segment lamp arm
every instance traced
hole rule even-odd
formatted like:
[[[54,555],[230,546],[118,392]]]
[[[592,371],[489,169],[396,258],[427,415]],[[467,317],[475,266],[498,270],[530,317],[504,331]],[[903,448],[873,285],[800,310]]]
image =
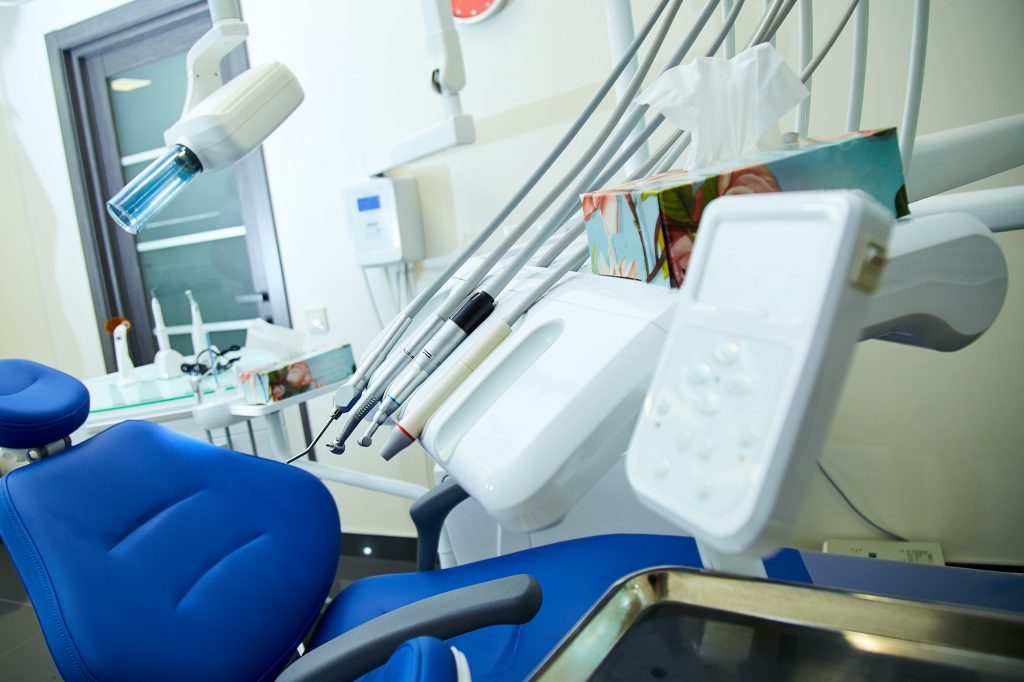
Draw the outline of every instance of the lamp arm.
[[[459,38],[454,26],[450,0],[422,0],[422,6],[428,46],[436,73],[434,83],[443,95],[456,95],[465,85],[465,73]]]
[[[222,58],[247,39],[249,32],[247,24],[235,16],[220,13],[221,7],[215,12],[214,5],[237,4],[229,2],[211,3],[211,13],[215,24],[189,50],[187,54],[188,85],[182,117],[222,85],[223,81],[220,69]]]

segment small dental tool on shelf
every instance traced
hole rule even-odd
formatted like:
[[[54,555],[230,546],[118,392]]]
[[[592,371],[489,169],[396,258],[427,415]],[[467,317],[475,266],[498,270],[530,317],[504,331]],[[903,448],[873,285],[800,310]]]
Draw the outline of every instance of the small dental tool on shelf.
[[[180,375],[183,356],[177,351],[171,348],[167,329],[165,323],[160,302],[157,298],[154,290],[151,294],[151,307],[154,324],[154,335],[157,341],[158,348],[153,361],[155,374],[158,379],[169,379]]]
[[[127,340],[127,336],[131,328],[131,323],[126,317],[114,317],[107,321],[104,326],[105,330],[112,335],[118,376],[117,386],[122,387],[130,386],[138,382],[134,366],[130,354]]]
[[[198,303],[194,297],[191,290],[185,290],[185,295],[188,299],[190,308],[191,318],[191,328],[190,332],[194,361],[198,363],[200,354],[209,348],[212,348],[208,334],[206,334],[200,309]]]

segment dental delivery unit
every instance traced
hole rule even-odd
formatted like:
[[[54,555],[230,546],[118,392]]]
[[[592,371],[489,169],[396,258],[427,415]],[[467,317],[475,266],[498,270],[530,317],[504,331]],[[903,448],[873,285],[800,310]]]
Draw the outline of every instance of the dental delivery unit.
[[[354,246],[380,330],[355,363],[349,345],[331,351],[341,374],[318,384],[305,347],[248,374],[233,396],[221,384],[203,407],[226,425],[317,390],[331,400],[325,422],[300,453],[247,458],[146,422],[124,422],[75,445],[70,437],[89,417],[89,391],[72,377],[27,360],[0,360],[0,456],[17,466],[0,479],[0,533],[33,603],[55,663],[66,679],[519,680],[822,676],[1018,679],[1024,676],[1024,578],[912,563],[904,565],[788,548],[817,472],[872,527],[908,547],[912,543],[868,519],[833,480],[821,461],[859,341],[875,340],[946,354],[969,347],[997,322],[1008,295],[1009,267],[996,233],[1024,227],[1021,189],[935,195],[1024,164],[1024,114],[932,135],[917,136],[929,12],[928,0],[915,1],[906,100],[900,126],[861,130],[869,2],[851,0],[815,52],[810,0],[766,0],[746,42],[736,46],[744,0],[706,0],[680,32],[681,0],[658,0],[634,33],[631,16],[613,68],[540,163],[433,280],[413,292],[411,263],[426,255],[415,181],[386,172],[439,151],[476,142],[476,131],[458,96],[466,81],[456,24],[481,23],[505,4],[422,0],[433,86],[445,110],[442,122],[364,160],[369,177],[343,192]],[[113,223],[134,236],[198,177],[229,167],[259,147],[304,101],[298,78],[280,62],[256,66],[223,83],[220,61],[249,36],[236,0],[209,0],[212,28],[188,51],[186,104],[152,163],[106,203]],[[329,599],[342,538],[335,501],[316,477],[415,499],[410,514],[417,529],[416,572],[361,579]],[[810,97],[818,69],[852,21],[854,54],[846,127],[831,137],[808,136]],[[219,352],[188,288],[193,358],[174,350],[154,288],[155,380],[172,381],[191,366],[197,405]],[[345,469],[354,442],[392,461],[423,448],[437,475],[431,490]],[[135,390],[149,375],[128,356],[130,321],[111,319],[120,390]],[[800,70],[792,70],[775,44],[794,7],[799,18]],[[398,313],[384,321],[366,268],[380,268]],[[252,388],[270,370],[295,391]],[[235,397],[245,392],[259,404],[236,410]],[[795,131],[783,133],[779,120],[795,111]]]

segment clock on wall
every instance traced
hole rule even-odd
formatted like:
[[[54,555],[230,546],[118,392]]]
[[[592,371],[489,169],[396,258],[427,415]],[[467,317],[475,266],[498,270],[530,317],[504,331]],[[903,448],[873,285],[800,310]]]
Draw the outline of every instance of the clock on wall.
[[[454,20],[456,24],[469,24],[479,22],[494,16],[501,8],[504,4],[504,0],[451,0],[452,11]]]

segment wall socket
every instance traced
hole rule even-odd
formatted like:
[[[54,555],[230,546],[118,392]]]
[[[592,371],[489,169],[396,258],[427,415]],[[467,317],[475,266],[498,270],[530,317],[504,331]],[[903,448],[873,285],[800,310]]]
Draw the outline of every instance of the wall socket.
[[[823,544],[823,552],[827,553],[906,562],[939,565],[945,565],[944,557],[939,543],[927,542],[911,542],[872,540],[838,539],[830,539]]]

